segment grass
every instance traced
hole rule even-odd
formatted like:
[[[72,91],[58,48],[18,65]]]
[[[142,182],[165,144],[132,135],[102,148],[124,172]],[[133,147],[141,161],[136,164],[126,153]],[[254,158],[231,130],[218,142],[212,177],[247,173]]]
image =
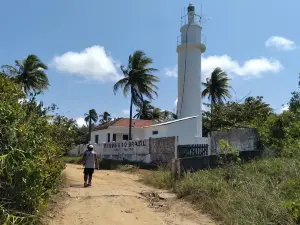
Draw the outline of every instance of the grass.
[[[169,188],[173,187],[179,198],[184,197],[189,200],[224,224],[237,224],[242,225],[263,224],[296,224],[297,210],[300,210],[300,205],[294,207],[295,217],[292,213],[285,205],[288,202],[293,202],[300,198],[300,165],[299,160],[288,158],[273,158],[269,159],[262,159],[245,164],[232,166],[210,170],[201,171],[191,174],[186,174],[180,181],[176,182],[172,179],[171,174],[169,170],[159,170],[145,177],[143,182],[159,188]]]
[[[63,160],[65,163],[74,164],[80,164],[80,159],[81,161],[82,156],[63,156]]]
[[[123,165],[119,165],[117,166],[117,170],[121,171],[121,172],[136,173],[139,171],[139,167],[138,167],[134,165],[130,165],[127,164]]]

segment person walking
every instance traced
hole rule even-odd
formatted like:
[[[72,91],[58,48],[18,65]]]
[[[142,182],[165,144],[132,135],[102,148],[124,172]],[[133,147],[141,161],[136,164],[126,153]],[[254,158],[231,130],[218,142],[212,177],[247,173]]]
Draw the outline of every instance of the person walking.
[[[87,149],[84,153],[82,160],[82,162],[84,166],[84,187],[88,187],[92,185],[92,178],[95,168],[98,169],[98,160],[96,152],[94,150],[93,145],[89,144],[88,143]]]

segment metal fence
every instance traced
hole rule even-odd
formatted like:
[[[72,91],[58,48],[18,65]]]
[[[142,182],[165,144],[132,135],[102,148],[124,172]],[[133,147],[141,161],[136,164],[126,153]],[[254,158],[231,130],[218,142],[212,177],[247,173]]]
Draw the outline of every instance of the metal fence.
[[[178,145],[178,158],[190,158],[206,156],[208,155],[208,149],[209,145],[207,144],[194,144],[192,145]]]

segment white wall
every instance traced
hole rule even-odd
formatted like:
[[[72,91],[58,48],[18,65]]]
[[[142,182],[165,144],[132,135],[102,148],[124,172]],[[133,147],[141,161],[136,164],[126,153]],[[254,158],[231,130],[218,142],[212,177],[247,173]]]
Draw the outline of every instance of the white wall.
[[[198,117],[194,117],[196,118],[192,118],[163,125],[154,126],[150,126],[146,128],[145,129],[145,139],[151,138],[166,137],[174,136],[178,136],[178,144],[181,145],[187,144],[208,143],[207,138],[200,137],[196,137],[198,133],[197,127],[199,129],[198,121]],[[158,131],[158,135],[153,135],[152,132],[154,131]]]
[[[107,128],[108,129],[92,131],[91,138],[91,142],[94,143],[95,143],[95,135],[99,135],[98,139],[98,143],[108,142],[107,141],[107,134],[110,133],[110,142],[114,141],[113,140],[113,134],[116,134],[116,142],[120,142],[123,141],[123,135],[128,135],[129,129],[126,127],[113,127],[114,126]],[[144,129],[142,128],[132,128],[132,139],[135,140],[137,139],[142,140],[144,139]]]

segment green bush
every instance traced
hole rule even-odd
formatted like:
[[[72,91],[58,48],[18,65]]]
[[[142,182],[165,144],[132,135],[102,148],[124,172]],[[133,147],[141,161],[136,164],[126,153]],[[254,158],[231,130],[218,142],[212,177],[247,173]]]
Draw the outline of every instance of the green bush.
[[[54,126],[48,122],[48,116],[46,116],[41,104],[37,104],[34,98],[27,102],[19,103],[19,100],[25,98],[19,86],[10,79],[0,76],[0,211],[0,224],[35,224],[37,221],[37,216],[41,209],[46,206],[47,200],[57,189],[61,181],[61,173],[64,168],[64,164],[60,157],[62,153],[59,149],[62,147],[53,141]]]
[[[229,180],[228,177],[228,171],[221,168],[210,170],[199,171],[195,173],[186,174],[182,179],[173,185],[174,190],[177,194],[179,198],[184,197],[190,200],[197,205],[203,210],[209,213],[224,224],[295,224],[299,217],[299,210],[300,188],[300,164],[297,159],[285,158],[274,158],[270,159],[263,159],[240,165],[233,165]],[[145,177],[145,183],[158,187],[170,188],[173,182],[169,170],[155,172]]]

